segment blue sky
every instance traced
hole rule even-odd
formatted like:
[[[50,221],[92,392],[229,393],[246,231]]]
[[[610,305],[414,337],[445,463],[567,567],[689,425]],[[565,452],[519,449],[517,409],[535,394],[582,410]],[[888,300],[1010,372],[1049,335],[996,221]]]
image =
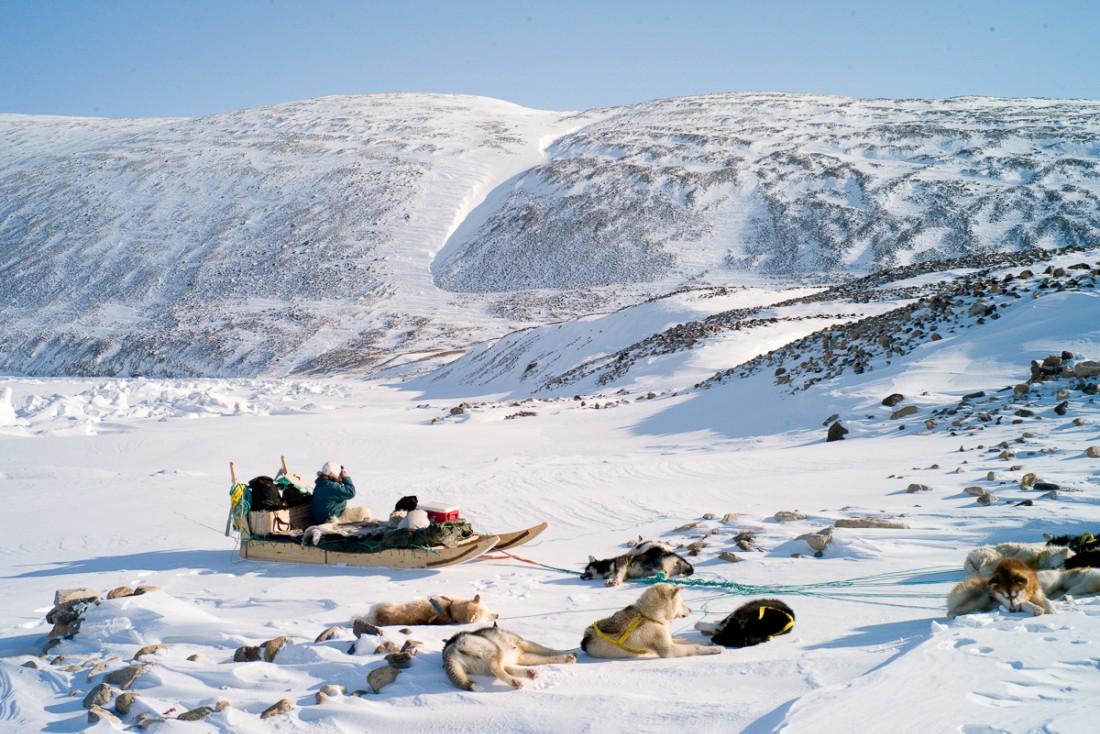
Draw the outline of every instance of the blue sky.
[[[652,0],[372,0],[0,0],[0,112],[119,117],[193,116],[327,95],[387,92],[436,92],[484,95],[542,109],[575,110],[691,94],[733,91],[785,91],[869,97],[1031,96],[1100,99],[1100,3],[1093,0],[910,0],[906,1],[786,0],[657,2]]]

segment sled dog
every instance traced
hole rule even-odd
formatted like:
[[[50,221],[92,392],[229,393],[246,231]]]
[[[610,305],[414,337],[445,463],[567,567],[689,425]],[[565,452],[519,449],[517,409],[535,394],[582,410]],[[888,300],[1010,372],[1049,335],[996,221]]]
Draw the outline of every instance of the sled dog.
[[[657,541],[648,540],[640,542],[626,553],[617,557],[601,560],[591,556],[581,578],[587,580],[601,578],[606,578],[605,586],[618,586],[627,578],[653,578],[663,571],[667,577],[681,575],[688,576],[694,573],[694,567],[678,554],[667,544]]]
[[[491,611],[481,603],[480,595],[476,595],[472,600],[456,599],[445,596],[436,596],[418,599],[406,603],[384,602],[374,604],[363,619],[369,623],[377,626],[398,625],[444,625],[488,622],[498,619],[499,615]]]
[[[461,689],[472,691],[483,690],[482,686],[472,680],[470,675],[483,675],[492,676],[516,688],[523,688],[525,678],[535,678],[539,675],[534,668],[520,667],[555,663],[566,664],[576,662],[576,655],[564,651],[552,650],[503,629],[495,623],[492,627],[457,634],[446,641],[442,654],[444,671],[451,682]]]
[[[947,617],[951,619],[959,615],[992,610],[1001,604],[1011,612],[1024,611],[1037,616],[1046,613],[1055,613],[1055,607],[1045,596],[1035,571],[1022,561],[1012,558],[1005,558],[998,563],[990,576],[982,576],[967,578],[957,584],[947,597]]]
[[[712,644],[738,648],[755,645],[770,640],[776,636],[788,633],[793,627],[795,619],[794,613],[787,604],[777,599],[768,598],[750,601],[739,607],[718,623],[699,622],[695,625],[695,629],[712,638]]]
[[[1054,537],[1047,535],[1047,546],[1064,546],[1073,551],[1073,555],[1066,559],[1063,565],[1064,568],[1100,567],[1100,541],[1092,532],[1086,532],[1079,536],[1062,535]]]
[[[1064,569],[1045,570],[1037,572],[1038,580],[1046,597],[1055,600],[1074,597],[1100,594],[1100,569],[1088,568]]]
[[[1029,543],[1009,542],[995,545],[981,546],[970,551],[964,563],[964,573],[973,576],[988,576],[1002,559],[1013,558],[1036,570],[1060,568],[1067,559],[1075,554],[1069,547],[1057,546],[1049,546],[1044,543]]]
[[[673,637],[670,630],[670,621],[687,616],[691,611],[683,602],[680,588],[664,583],[652,586],[644,591],[637,601],[607,618],[599,620],[585,630],[581,644],[582,649],[592,657],[605,658],[632,658],[653,653],[660,657],[678,657],[721,653],[725,650],[721,646],[696,644],[684,639]]]

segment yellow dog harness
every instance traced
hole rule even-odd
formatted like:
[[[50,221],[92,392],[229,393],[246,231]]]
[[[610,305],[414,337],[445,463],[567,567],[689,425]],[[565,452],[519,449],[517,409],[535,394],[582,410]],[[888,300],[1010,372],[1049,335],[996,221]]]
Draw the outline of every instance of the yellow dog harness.
[[[784,615],[788,621],[784,627],[773,635],[768,635],[767,640],[771,640],[774,636],[783,634],[790,630],[794,624],[794,620],[793,616],[784,610],[773,607],[761,606],[759,609],[759,619],[762,621],[764,617],[765,611],[769,610],[777,612]]]
[[[625,645],[625,641],[629,638],[630,634],[640,625],[643,620],[657,622],[644,614],[640,614],[627,628],[621,636],[617,639],[612,638],[600,629],[597,622],[593,623],[593,627],[598,636],[609,643],[631,654],[640,655],[646,654],[649,650],[639,650],[630,648]]]

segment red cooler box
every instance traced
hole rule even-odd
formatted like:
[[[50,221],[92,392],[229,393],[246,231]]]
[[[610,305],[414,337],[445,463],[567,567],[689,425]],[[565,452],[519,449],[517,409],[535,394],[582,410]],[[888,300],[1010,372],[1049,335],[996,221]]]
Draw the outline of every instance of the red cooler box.
[[[419,503],[417,508],[425,511],[432,522],[439,523],[459,518],[460,514],[458,506],[435,504]]]

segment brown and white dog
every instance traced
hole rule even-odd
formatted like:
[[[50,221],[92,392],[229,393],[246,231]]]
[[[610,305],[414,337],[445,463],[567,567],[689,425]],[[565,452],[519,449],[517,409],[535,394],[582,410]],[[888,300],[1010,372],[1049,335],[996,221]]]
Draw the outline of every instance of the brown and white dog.
[[[1037,615],[1056,612],[1052,603],[1046,598],[1035,571],[1022,561],[1012,558],[1000,560],[990,576],[980,576],[968,578],[957,584],[947,597],[947,617],[951,619],[959,615],[993,610],[1000,604],[1013,612],[1022,611]]]
[[[444,625],[488,622],[498,619],[499,614],[489,611],[481,602],[480,595],[476,595],[472,600],[455,599],[447,596],[436,596],[418,599],[406,603],[384,602],[374,604],[363,619],[369,623],[376,626],[399,625]]]

